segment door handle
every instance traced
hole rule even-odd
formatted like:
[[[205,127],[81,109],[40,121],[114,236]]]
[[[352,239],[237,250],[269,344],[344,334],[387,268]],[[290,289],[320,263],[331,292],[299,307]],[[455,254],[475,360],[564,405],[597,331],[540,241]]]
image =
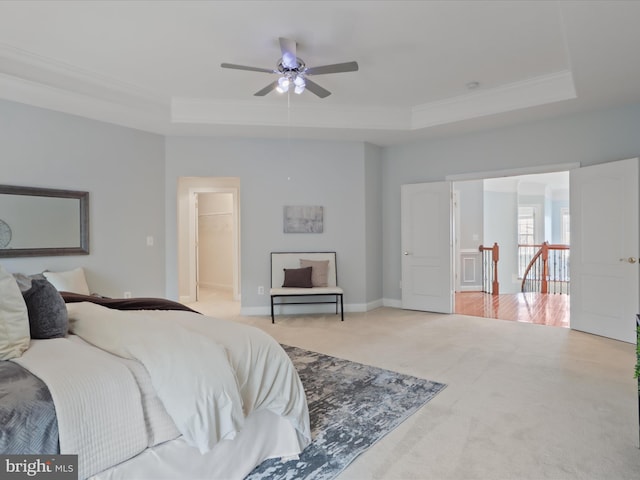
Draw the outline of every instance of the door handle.
[[[407,256],[411,254],[409,253],[411,252],[405,251],[404,250],[403,255]]]
[[[635,264],[637,260],[635,257],[629,257],[627,258],[620,258],[620,261],[623,262],[627,262],[633,264]]]

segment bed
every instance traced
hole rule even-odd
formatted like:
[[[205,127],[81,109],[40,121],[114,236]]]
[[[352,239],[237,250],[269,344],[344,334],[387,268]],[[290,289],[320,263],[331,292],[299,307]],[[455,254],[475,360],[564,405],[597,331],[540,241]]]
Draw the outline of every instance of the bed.
[[[66,312],[67,326],[65,334],[47,338],[29,338],[27,347],[16,342],[16,325],[2,325],[13,345],[0,344],[0,355],[4,355],[0,370],[0,453],[45,454],[78,454],[78,477],[96,480],[243,478],[266,458],[294,459],[311,441],[308,409],[302,384],[288,356],[275,340],[257,328],[202,315],[174,302],[157,299],[105,299],[92,295],[59,292],[46,280],[39,279],[33,286],[46,286],[49,302]],[[7,276],[0,266],[1,307],[10,311],[0,319],[5,324],[19,306],[18,298],[11,306],[6,293]],[[39,315],[27,295],[23,295],[32,333],[36,330],[31,317]],[[7,387],[16,377],[25,382],[26,388]],[[55,311],[45,302],[44,312]]]

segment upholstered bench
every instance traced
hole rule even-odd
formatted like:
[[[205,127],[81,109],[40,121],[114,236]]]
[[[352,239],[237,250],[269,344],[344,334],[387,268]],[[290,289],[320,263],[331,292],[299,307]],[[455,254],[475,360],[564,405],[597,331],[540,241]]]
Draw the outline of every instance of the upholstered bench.
[[[337,275],[336,252],[271,252],[271,313],[272,323],[275,323],[274,314],[274,306],[282,306],[299,304],[336,304],[336,314],[338,314],[338,302],[340,306],[341,320],[344,321],[343,297],[343,289],[337,285]],[[315,297],[331,298],[331,300],[318,301]],[[275,303],[276,298],[281,300]]]

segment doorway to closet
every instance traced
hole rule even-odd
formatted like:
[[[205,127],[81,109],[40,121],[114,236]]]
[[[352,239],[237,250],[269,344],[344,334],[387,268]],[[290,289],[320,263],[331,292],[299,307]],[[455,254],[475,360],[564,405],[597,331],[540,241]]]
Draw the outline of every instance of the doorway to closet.
[[[240,311],[240,230],[239,179],[234,177],[180,177],[178,183],[178,262],[180,301],[208,315],[227,316]]]
[[[195,194],[196,236],[195,248],[196,252],[196,301],[233,300],[234,258],[234,223],[233,194],[224,192],[200,192]]]

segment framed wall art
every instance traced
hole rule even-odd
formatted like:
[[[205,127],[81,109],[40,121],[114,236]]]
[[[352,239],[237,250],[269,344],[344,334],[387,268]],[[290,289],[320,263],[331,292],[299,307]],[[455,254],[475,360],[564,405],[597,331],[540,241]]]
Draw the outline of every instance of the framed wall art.
[[[283,213],[283,229],[284,233],[323,233],[323,206],[284,206]]]

